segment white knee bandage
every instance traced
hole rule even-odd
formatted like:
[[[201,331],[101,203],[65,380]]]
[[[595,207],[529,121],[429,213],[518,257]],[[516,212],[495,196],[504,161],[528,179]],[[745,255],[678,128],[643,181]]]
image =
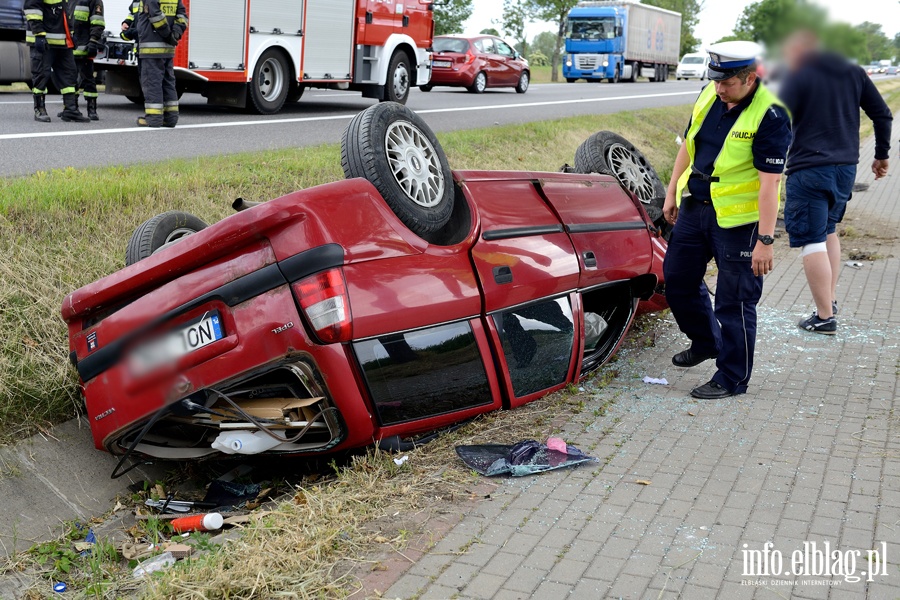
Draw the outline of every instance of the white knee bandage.
[[[821,242],[819,243],[809,244],[802,247],[801,258],[815,253],[823,252],[827,252],[826,242]]]

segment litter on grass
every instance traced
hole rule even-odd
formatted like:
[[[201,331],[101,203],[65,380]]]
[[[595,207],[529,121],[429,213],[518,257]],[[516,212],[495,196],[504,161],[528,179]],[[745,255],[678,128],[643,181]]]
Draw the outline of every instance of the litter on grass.
[[[644,376],[642,380],[645,383],[649,384],[668,385],[668,382],[666,378],[653,378],[648,376]]]
[[[567,444],[556,438],[551,438],[547,441],[552,447],[533,440],[526,440],[513,445],[486,444],[480,445],[457,446],[455,449],[458,455],[469,468],[484,476],[494,476],[508,474],[515,477],[524,476],[561,468],[570,467],[589,462],[599,462],[596,457],[588,456],[575,447]]]

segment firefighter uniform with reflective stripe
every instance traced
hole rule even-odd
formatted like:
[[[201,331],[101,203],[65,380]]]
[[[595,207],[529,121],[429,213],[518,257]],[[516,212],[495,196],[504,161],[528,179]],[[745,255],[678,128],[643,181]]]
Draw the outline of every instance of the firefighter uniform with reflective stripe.
[[[772,231],[760,232],[760,207],[761,173],[777,175],[781,173],[791,137],[789,116],[776,97],[758,81],[739,102],[724,101],[718,96],[716,84],[734,76],[742,67],[753,66],[751,57],[737,66],[709,72],[711,83],[704,88],[694,106],[683,149],[689,161],[686,169],[674,175],[674,199],[677,219],[668,245],[664,266],[667,300],[680,329],[691,341],[690,349],[672,358],[676,366],[692,366],[715,356],[717,371],[710,382],[691,391],[694,397],[707,399],[725,397],[746,392],[752,369],[756,334],[757,306],[762,294],[763,276],[754,274],[753,261],[757,244],[770,244]],[[715,259],[718,268],[714,312],[704,279],[709,259]],[[766,189],[767,197],[766,223],[774,229],[775,216],[770,202],[777,199],[777,191]],[[681,199],[686,188],[691,194]]]
[[[75,45],[74,56],[78,73],[78,91],[82,92],[88,104],[88,116],[96,121],[96,99],[98,95],[96,81],[94,75],[94,58],[102,46],[102,38],[105,28],[104,8],[102,0],[70,0],[69,11],[69,24],[71,28],[72,38]]]
[[[185,8],[181,0],[143,0],[136,20],[139,40],[139,55],[141,63],[141,85],[145,101],[145,116],[138,121],[138,125],[175,127],[178,120],[178,102],[173,61],[177,44],[187,28],[188,22]]]
[[[74,45],[68,30],[66,13],[67,5],[66,0],[25,0],[23,10],[26,23],[26,41],[30,47],[32,82],[36,120],[50,122],[46,112],[44,99],[52,73],[56,75],[56,81],[65,102],[64,120],[88,120],[79,113],[75,104],[77,72],[72,50]]]

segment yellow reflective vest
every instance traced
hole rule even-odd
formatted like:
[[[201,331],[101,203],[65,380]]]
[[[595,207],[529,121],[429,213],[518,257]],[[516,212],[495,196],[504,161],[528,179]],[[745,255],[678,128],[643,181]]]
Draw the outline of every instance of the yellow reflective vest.
[[[753,162],[752,145],[761,122],[769,108],[774,105],[783,106],[774,95],[760,83],[751,102],[740,114],[715,160],[710,185],[710,192],[718,223],[721,228],[730,228],[759,221],[758,199],[760,187],[759,173]],[[686,136],[685,145],[691,163],[678,180],[676,197],[679,203],[693,168],[695,153],[695,139],[706,117],[717,98],[714,84],[710,83],[704,88],[693,109],[691,124]]]

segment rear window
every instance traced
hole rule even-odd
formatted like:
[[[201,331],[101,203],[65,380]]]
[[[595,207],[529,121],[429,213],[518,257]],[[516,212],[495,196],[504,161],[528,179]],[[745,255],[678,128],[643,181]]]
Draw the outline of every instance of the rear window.
[[[443,52],[466,53],[469,48],[469,43],[467,40],[451,38],[434,38],[433,47],[435,52]]]
[[[681,64],[704,64],[705,58],[701,56],[687,56],[682,59]]]

